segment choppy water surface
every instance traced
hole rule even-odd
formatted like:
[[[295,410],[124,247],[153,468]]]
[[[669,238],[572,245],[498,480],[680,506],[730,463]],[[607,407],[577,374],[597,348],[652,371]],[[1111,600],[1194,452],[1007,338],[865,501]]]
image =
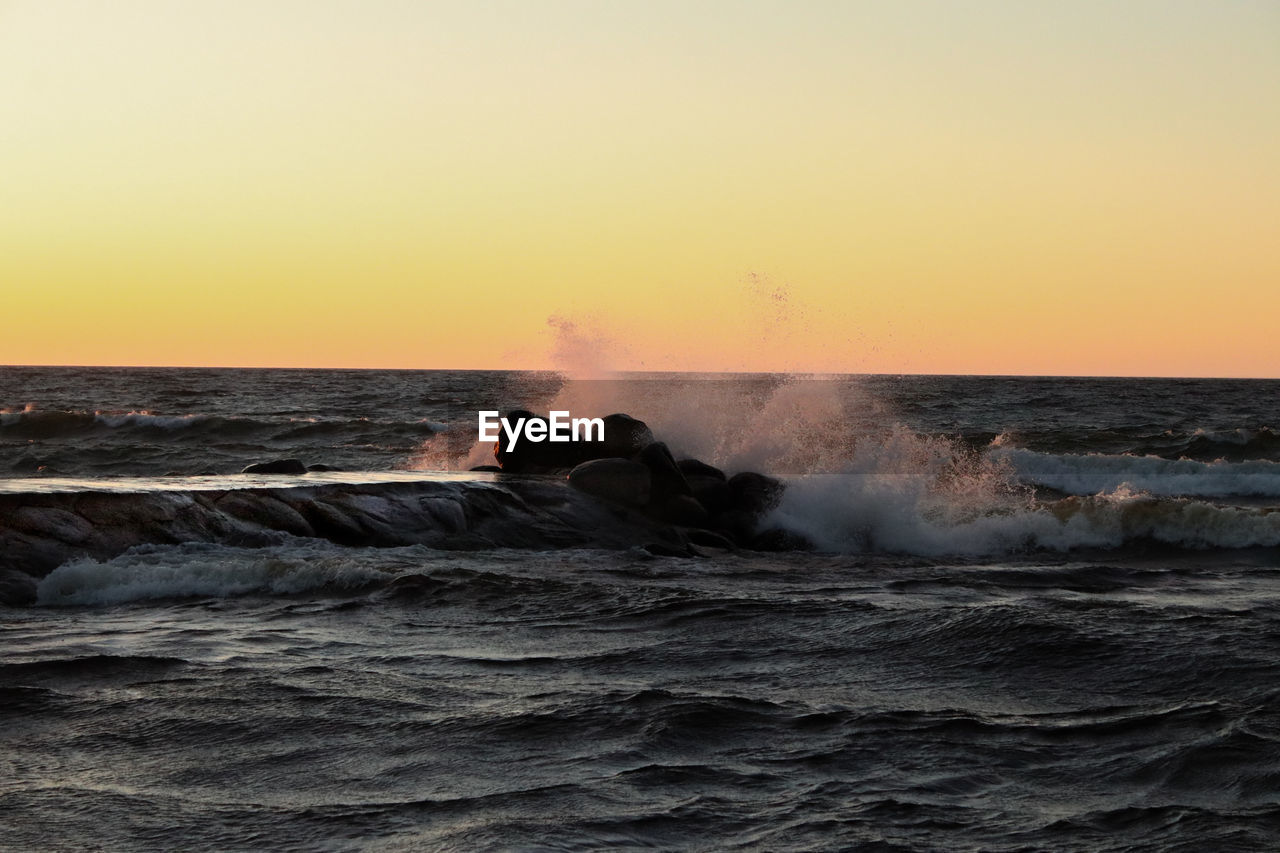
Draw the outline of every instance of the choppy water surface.
[[[99,371],[4,369],[0,374],[0,465],[35,481],[229,473],[260,459],[291,455],[356,471],[464,466],[471,449],[444,430],[470,408],[547,402],[569,393],[645,417],[673,446],[725,466],[775,470],[792,484],[773,520],[814,539],[819,552],[682,559],[597,550],[440,552],[420,547],[363,550],[298,538],[261,548],[202,545],[143,546],[107,562],[73,561],[45,578],[36,607],[0,609],[0,846],[9,849],[677,849],[1270,850],[1280,841],[1280,517],[1279,383],[877,377],[802,384],[761,376],[703,386],[701,412],[655,386],[562,388],[553,379],[509,374],[267,371]],[[750,412],[728,403],[757,394]]]

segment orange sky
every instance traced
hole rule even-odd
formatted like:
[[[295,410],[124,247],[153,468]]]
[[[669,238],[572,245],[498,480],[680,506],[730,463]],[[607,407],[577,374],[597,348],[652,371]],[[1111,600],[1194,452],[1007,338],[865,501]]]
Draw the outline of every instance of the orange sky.
[[[635,3],[209,2],[0,2],[0,363],[542,368],[568,350],[595,352],[613,368],[894,372],[1280,376],[1280,109],[1280,6],[1272,2],[751,2]]]

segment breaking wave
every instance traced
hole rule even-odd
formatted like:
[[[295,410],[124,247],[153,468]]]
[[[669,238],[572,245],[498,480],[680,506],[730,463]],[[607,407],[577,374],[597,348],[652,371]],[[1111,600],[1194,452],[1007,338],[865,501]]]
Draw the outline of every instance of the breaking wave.
[[[264,548],[241,548],[200,544],[177,546],[143,546],[104,562],[87,559],[74,560],[57,568],[39,582],[36,603],[49,606],[118,604],[131,601],[194,597],[233,597],[251,594],[292,595],[323,589],[358,589],[387,579],[386,572],[352,559],[350,553],[318,543]]]
[[[1057,455],[1016,448],[998,448],[991,452],[992,458],[1008,461],[1021,481],[1075,495],[1090,495],[1117,491],[1121,489],[1136,490],[1158,495],[1216,497],[1250,496],[1261,497],[1280,496],[1280,463],[1263,460],[1232,462],[1222,460],[1207,462],[1184,459],[1172,460],[1154,456],[1107,455]]]

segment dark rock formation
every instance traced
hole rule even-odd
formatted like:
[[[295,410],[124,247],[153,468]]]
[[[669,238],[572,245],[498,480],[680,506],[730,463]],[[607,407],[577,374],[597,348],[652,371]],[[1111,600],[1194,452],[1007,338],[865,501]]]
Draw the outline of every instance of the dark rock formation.
[[[774,508],[780,499],[784,488],[782,483],[777,479],[753,472],[740,472],[728,480],[727,484],[729,488],[731,505],[733,509],[760,515]]]
[[[333,483],[310,486],[177,491],[107,492],[33,492],[0,494],[0,604],[21,604],[34,600],[39,579],[64,562],[76,558],[110,559],[137,545],[212,542],[255,547],[276,543],[287,535],[324,538],[346,545],[384,547],[422,544],[441,549],[514,548],[544,549],[573,547],[622,548],[650,546],[688,556],[688,545],[677,530],[642,515],[598,500],[553,480],[511,478],[502,485],[478,481],[401,481],[361,484]],[[646,476],[645,467],[628,461]]]
[[[524,433],[523,424],[516,441],[511,443],[505,430],[500,426],[494,452],[495,458],[503,471],[509,473],[550,473],[570,469],[588,458],[582,446],[585,442],[571,442],[531,441]],[[502,416],[502,420],[510,423],[513,428],[520,421],[543,424],[544,433],[547,428],[547,420],[526,410],[514,410]]]
[[[696,459],[686,458],[678,461],[677,465],[681,472],[687,478],[697,477],[714,479],[722,482],[726,482],[726,476],[720,469]]]
[[[692,480],[690,484],[693,491],[693,497],[703,505],[711,515],[719,515],[731,509],[731,494],[726,483],[722,481],[708,481],[700,478]]]
[[[495,445],[494,456],[503,471],[509,473],[558,473],[567,471],[584,462],[596,459],[617,458],[632,458],[653,441],[652,433],[643,422],[624,414],[613,414],[602,418],[604,429],[604,441],[582,440],[562,442],[530,441],[521,428],[521,434],[514,443],[510,442],[505,430],[500,429],[499,438]],[[547,419],[526,410],[514,410],[501,417],[513,426],[522,419],[547,425]]]
[[[641,507],[650,503],[652,492],[652,481],[650,469],[641,463],[621,458],[605,458],[586,461],[572,469],[568,475],[568,481],[571,486],[590,495],[630,506]]]
[[[656,506],[655,515],[659,518],[673,524],[684,527],[700,527],[706,525],[709,520],[709,514],[705,507],[690,495],[676,495]]]
[[[643,448],[637,456],[637,460],[648,468],[652,477],[652,489],[651,498],[655,504],[664,504],[677,496],[692,496],[692,491],[664,442],[654,442]]]
[[[600,450],[600,458],[613,457],[629,458],[634,456],[654,441],[654,437],[649,427],[642,421],[623,413],[614,413],[603,418],[605,439]]]
[[[717,541],[732,546],[750,544],[759,533],[758,525],[761,518],[778,504],[784,487],[780,481],[755,472],[743,472],[727,480],[722,470],[696,459],[675,460],[665,443],[655,440],[645,423],[621,413],[606,417],[606,444],[618,454],[601,460],[591,455],[600,451],[600,444],[584,444],[576,451],[587,458],[572,468],[568,477],[570,485],[593,496],[641,510],[651,518],[686,528],[712,528]],[[541,450],[530,450],[524,456],[499,449],[497,453],[505,471],[548,471],[564,459]],[[759,540],[772,549],[779,541],[776,537]],[[516,411],[512,417],[532,417],[528,412]],[[638,465],[648,472],[647,480],[641,476]]]

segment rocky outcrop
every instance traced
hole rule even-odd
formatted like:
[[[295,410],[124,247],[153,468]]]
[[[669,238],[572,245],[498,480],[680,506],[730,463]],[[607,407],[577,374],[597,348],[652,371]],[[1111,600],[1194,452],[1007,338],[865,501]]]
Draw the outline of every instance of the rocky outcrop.
[[[569,488],[565,483],[538,478],[509,478],[500,484],[478,480],[339,483],[262,488],[120,492],[40,492],[0,494],[0,604],[19,604],[33,601],[39,579],[66,561],[77,558],[109,559],[136,545],[205,542],[255,546],[275,544],[290,536],[319,538],[350,546],[384,547],[420,544],[442,549],[513,548],[546,549],[573,547],[614,548],[646,547],[657,552],[691,555],[686,537],[668,524]]]
[[[652,492],[652,477],[649,469],[643,464],[623,458],[606,458],[587,461],[573,468],[568,476],[569,484],[580,491],[608,500],[634,507],[643,507],[650,503]]]
[[[625,414],[617,413],[603,417],[604,441],[578,439],[565,442],[531,441],[522,436],[511,444],[505,430],[499,430],[499,438],[495,445],[494,455],[502,471],[509,473],[564,473],[578,465],[591,460],[613,458],[632,458],[653,442],[653,435],[645,423]],[[541,423],[546,426],[546,419],[525,410],[512,410],[501,417],[512,425],[520,421]]]
[[[586,460],[570,470],[568,477],[570,485],[593,496],[622,505],[639,508],[650,517],[689,531],[698,530],[708,541],[763,550],[792,550],[810,547],[800,536],[760,530],[760,521],[780,500],[784,487],[779,480],[754,472],[742,472],[729,479],[721,470],[694,458],[677,461],[663,441],[655,441],[647,425],[626,415],[610,415],[614,423],[629,430],[627,434],[637,439],[629,443],[619,443],[617,457]]]

